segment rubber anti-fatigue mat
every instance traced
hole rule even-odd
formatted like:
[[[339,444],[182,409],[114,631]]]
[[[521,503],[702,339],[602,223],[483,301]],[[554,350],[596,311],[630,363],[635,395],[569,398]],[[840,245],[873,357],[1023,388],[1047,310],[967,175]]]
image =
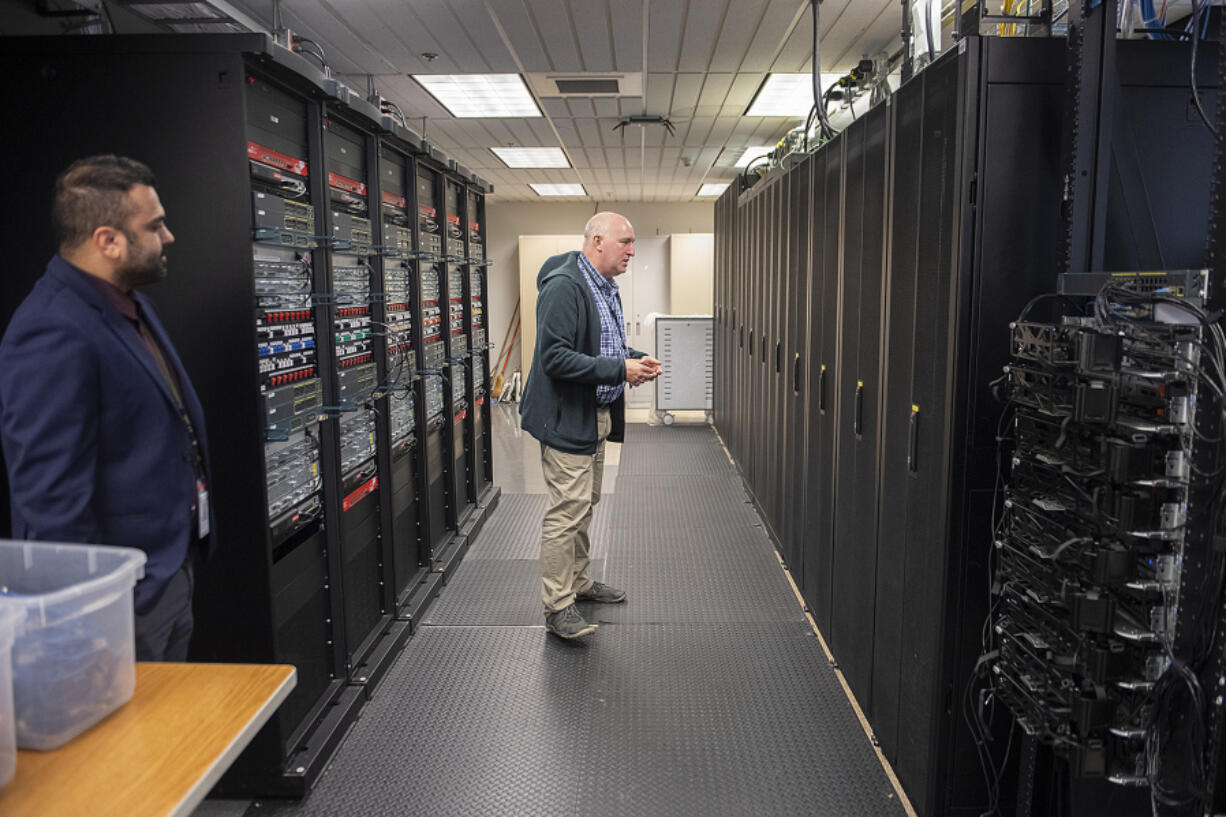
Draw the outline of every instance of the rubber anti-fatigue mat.
[[[366,817],[575,814],[587,817],[793,815],[844,817],[894,817],[903,811],[813,633],[799,624],[604,627],[581,645],[560,642],[537,628],[423,628],[408,644],[312,793],[301,804],[266,804],[261,813],[314,817],[362,814]]]
[[[539,554],[539,543],[541,524],[548,502],[547,496],[542,494],[504,494],[492,515],[486,522],[465,557],[465,561],[492,559],[536,559]]]
[[[734,474],[735,469],[722,447],[715,445],[696,445],[685,443],[652,443],[627,442],[621,455],[619,479],[624,481],[628,476],[643,475]]]
[[[714,444],[718,445],[719,441],[712,427],[707,425],[689,425],[655,426],[639,423],[626,425],[625,437],[628,443],[646,442],[653,444],[665,443]]]
[[[687,486],[683,480],[678,480],[678,486],[668,491],[623,490],[614,495],[614,501],[610,503],[610,527],[616,532],[620,529],[638,529],[652,527],[668,529],[723,528],[751,529],[762,524],[746,498],[727,493],[714,492]]]
[[[618,546],[606,561],[604,581],[627,592],[628,602],[615,605],[579,605],[582,612],[593,621],[610,624],[674,623],[805,622],[804,613],[778,560],[761,543],[748,541],[737,547],[690,538],[629,547]]]
[[[425,625],[456,626],[526,626],[543,624],[540,569],[538,559],[528,560],[490,560],[464,561],[424,618]],[[604,561],[592,560],[588,573],[594,580],[603,581],[605,570]]]

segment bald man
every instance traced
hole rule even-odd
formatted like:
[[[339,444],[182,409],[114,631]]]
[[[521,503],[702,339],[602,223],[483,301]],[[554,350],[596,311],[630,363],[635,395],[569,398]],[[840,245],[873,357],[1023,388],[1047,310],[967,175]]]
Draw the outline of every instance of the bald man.
[[[623,313],[615,277],[626,272],[634,251],[634,228],[624,216],[606,211],[593,216],[586,225],[582,250],[553,256],[544,263],[538,275],[537,334],[533,362],[521,402],[522,428],[541,442],[542,466],[550,503],[543,521],[540,544],[541,590],[547,631],[566,639],[581,638],[597,629],[580,614],[575,602],[622,603],[627,593],[591,579],[589,575],[589,527],[594,506],[600,499],[605,441],[622,442],[624,434],[624,389],[653,381],[662,371],[660,362],[626,345]]]

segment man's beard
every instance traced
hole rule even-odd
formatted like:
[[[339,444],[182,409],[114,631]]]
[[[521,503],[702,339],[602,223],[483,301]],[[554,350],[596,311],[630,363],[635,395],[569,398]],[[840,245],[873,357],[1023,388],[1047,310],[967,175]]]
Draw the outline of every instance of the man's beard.
[[[159,282],[167,276],[167,269],[160,248],[157,252],[136,258],[130,258],[128,264],[118,271],[118,275],[129,289]],[[129,246],[136,246],[133,240],[129,237]]]

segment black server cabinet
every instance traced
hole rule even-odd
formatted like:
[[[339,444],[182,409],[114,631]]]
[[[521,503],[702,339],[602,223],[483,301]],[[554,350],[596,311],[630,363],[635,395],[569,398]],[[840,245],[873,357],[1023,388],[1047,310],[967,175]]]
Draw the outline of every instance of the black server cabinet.
[[[872,723],[905,788],[922,814],[972,814],[980,812],[986,796],[974,746],[960,713],[963,691],[979,650],[980,629],[987,611],[997,424],[1000,412],[987,387],[1009,358],[1003,328],[1034,295],[1050,289],[1059,263],[1059,209],[1059,152],[1063,55],[1060,43],[971,38],[895,94],[895,156],[892,195],[889,316],[882,470],[890,502],[881,505],[875,614]]]
[[[469,290],[470,294],[467,327],[471,341],[471,366],[473,393],[472,407],[472,425],[473,429],[472,452],[473,471],[471,476],[475,501],[482,502],[492,484],[492,420],[489,401],[489,343],[486,316],[488,259],[486,259],[483,229],[485,214],[484,192],[470,185],[467,194],[466,238]]]
[[[784,531],[787,523],[784,514],[786,485],[785,468],[786,459],[782,454],[787,432],[785,418],[786,404],[785,379],[782,372],[782,358],[785,329],[790,303],[792,281],[788,272],[789,228],[789,202],[792,177],[785,174],[773,188],[771,199],[772,233],[769,282],[768,286],[774,297],[769,298],[769,328],[762,356],[772,402],[768,443],[772,452],[767,489],[768,506],[771,510],[773,528],[777,541],[781,542],[785,560],[789,555]]]
[[[316,276],[321,291],[320,310],[329,316],[334,371],[333,388],[328,395],[333,436],[331,447],[326,424],[324,457],[334,457],[332,467],[325,467],[325,481],[335,478],[333,517],[339,521],[331,530],[341,557],[340,579],[347,669],[354,681],[364,674],[363,658],[374,647],[391,613],[383,592],[385,567],[381,552],[381,504],[385,499],[387,475],[379,473],[377,453],[382,443],[377,427],[376,397],[381,379],[375,359],[375,340],[372,323],[372,294],[381,290],[370,260],[374,244],[371,198],[378,185],[375,139],[370,126],[340,105],[324,105],[321,172],[326,184],[327,227],[323,267]]]
[[[854,694],[866,711],[871,711],[872,640],[877,556],[876,518],[881,392],[880,369],[883,279],[886,241],[884,210],[888,153],[887,106],[878,106],[848,127],[836,141],[844,152],[842,291],[840,301],[842,346],[838,364],[837,396],[839,419],[836,429],[836,482],[832,573],[835,578],[829,640]]]
[[[803,535],[801,543],[804,572],[801,583],[802,594],[822,632],[830,633],[833,586],[832,576],[836,426],[835,379],[839,349],[839,274],[842,155],[837,146],[827,146],[807,160],[800,170],[810,176],[810,213],[809,284],[806,308],[807,372],[805,383],[805,478],[802,514]]]
[[[49,212],[53,176],[74,159],[108,150],[140,159],[153,167],[176,241],[168,250],[170,275],[149,291],[205,407],[211,458],[211,487],[218,519],[210,559],[197,576],[193,660],[293,663],[298,685],[224,779],[230,791],[302,795],[358,710],[362,692],[347,685],[337,554],[326,539],[333,520],[322,478],[324,377],[332,363],[328,319],[315,304],[326,202],[318,144],[323,79],[308,63],[255,34],[226,37],[8,38],[0,64],[17,85],[5,97],[10,115],[41,123],[39,129],[7,127],[0,138],[8,155],[38,157],[12,166],[10,180],[27,194],[5,211],[6,223],[25,225],[24,239],[12,246],[2,292],[6,320],[55,247],[49,224],[28,214]]]
[[[443,237],[439,172],[419,162],[416,171],[416,193],[418,236],[418,290],[421,304],[421,374],[424,411],[422,426],[425,494],[428,524],[426,540],[429,560],[433,561],[447,542],[451,531],[455,529],[454,494],[450,489],[453,461],[451,457],[450,426],[446,413],[444,394],[448,382],[446,378],[445,302],[440,272],[443,254]]]
[[[447,416],[452,429],[451,435],[453,468],[450,488],[454,497],[455,525],[460,528],[475,499],[473,480],[473,425],[471,371],[471,340],[468,331],[469,313],[464,210],[467,203],[464,186],[450,177],[444,177],[443,182],[446,325],[447,365],[449,388],[447,392]]]
[[[379,154],[381,240],[378,253],[383,285],[374,299],[377,332],[384,340],[374,346],[383,374],[377,407],[380,432],[388,441],[386,461],[379,469],[387,474],[384,525],[384,553],[389,552],[393,570],[389,587],[394,606],[411,621],[415,619],[411,598],[429,598],[430,593],[418,594],[430,571],[428,506],[421,500],[426,494],[423,454],[418,419],[426,415],[417,354],[422,345],[419,279],[416,273],[417,256],[412,205],[416,175],[411,146],[417,141],[407,131],[382,138]]]
[[[804,582],[803,516],[805,483],[805,385],[807,358],[806,326],[808,317],[810,210],[811,173],[806,163],[791,173],[792,184],[788,203],[789,259],[785,268],[789,283],[785,348],[781,355],[786,432],[783,442],[784,470],[783,542],[785,558],[797,587],[802,587]]]

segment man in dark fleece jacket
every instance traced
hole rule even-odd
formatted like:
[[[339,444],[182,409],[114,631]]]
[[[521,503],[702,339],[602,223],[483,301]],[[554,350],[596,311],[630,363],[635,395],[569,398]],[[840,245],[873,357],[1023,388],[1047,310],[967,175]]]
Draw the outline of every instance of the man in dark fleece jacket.
[[[563,638],[578,638],[596,630],[579,612],[574,602],[623,603],[626,592],[592,580],[589,575],[589,528],[593,507],[600,499],[605,441],[622,442],[624,429],[624,388],[652,381],[662,372],[660,362],[626,346],[621,303],[614,277],[625,272],[634,253],[634,231],[627,218],[606,211],[593,216],[585,227],[583,249],[548,258],[538,275],[537,336],[532,365],[521,402],[522,428],[541,442],[542,467],[549,494],[549,507],[543,519],[540,552],[546,629]]]

